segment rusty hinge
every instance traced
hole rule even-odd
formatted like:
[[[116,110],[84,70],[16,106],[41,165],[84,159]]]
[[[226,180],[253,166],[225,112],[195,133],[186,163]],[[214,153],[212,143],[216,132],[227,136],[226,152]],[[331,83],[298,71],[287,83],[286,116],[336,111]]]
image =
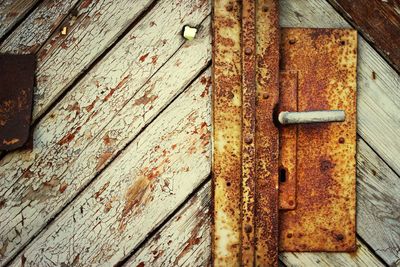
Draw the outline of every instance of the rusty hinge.
[[[352,29],[307,29],[279,28],[278,0],[239,1],[215,0],[213,4],[213,79],[214,83],[213,102],[213,209],[212,253],[214,266],[278,266],[278,251],[351,251],[355,249],[355,167],[356,137],[356,65],[357,33]]]

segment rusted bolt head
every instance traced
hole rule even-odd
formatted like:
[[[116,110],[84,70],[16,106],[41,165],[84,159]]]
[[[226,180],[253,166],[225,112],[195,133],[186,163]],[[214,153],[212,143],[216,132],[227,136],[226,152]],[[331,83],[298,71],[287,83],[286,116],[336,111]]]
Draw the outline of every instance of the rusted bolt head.
[[[292,233],[288,233],[287,236],[287,238],[292,238],[293,234]]]
[[[245,224],[245,232],[247,233],[251,233],[252,231],[252,226],[247,224],[246,226]]]
[[[289,45],[290,43],[291,45],[296,43],[296,40],[294,39],[290,39],[289,41]]]
[[[245,136],[244,140],[246,144],[251,144],[253,140],[252,135],[249,134]]]
[[[268,93],[263,93],[262,97],[264,98],[262,99],[268,99],[269,97]]]
[[[251,55],[252,53],[252,49],[248,47],[246,48],[245,49],[245,54],[247,55]]]
[[[339,143],[343,144],[345,141],[346,140],[342,137],[339,138]]]
[[[267,12],[269,9],[267,5],[264,5],[262,8],[263,13],[264,12]]]
[[[233,10],[233,6],[230,2],[226,7],[226,10],[230,12],[231,11]]]

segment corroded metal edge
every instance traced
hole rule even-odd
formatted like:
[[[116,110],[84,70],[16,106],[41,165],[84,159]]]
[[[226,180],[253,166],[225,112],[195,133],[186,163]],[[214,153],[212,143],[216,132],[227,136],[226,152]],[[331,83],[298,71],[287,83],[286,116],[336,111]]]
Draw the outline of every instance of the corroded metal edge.
[[[0,57],[0,140],[0,151],[11,151],[23,147],[26,143],[30,141],[30,130],[33,101],[33,91],[35,76],[36,59],[34,55],[21,55],[1,54]]]
[[[356,195],[356,163],[355,159],[356,149],[356,79],[357,35],[356,31],[351,29],[283,29],[281,46],[282,66],[284,70],[298,70],[298,111],[319,110],[346,110],[346,120],[341,123],[327,123],[298,125],[297,162],[297,207],[293,210],[280,211],[280,251],[353,251],[356,246],[355,225]]]
[[[256,137],[256,219],[255,223],[256,231],[256,266],[278,266],[278,165],[279,143],[279,133],[273,121],[273,115],[279,100],[279,41],[280,37],[279,28],[279,4],[277,0],[257,0],[256,5],[257,51],[257,76]]]
[[[212,165],[213,179],[213,217],[212,240],[212,258],[213,266],[239,266],[240,254],[240,235],[241,231],[240,216],[240,205],[241,199],[240,195],[241,181],[241,105],[242,101],[241,88],[241,60],[240,37],[241,25],[240,21],[241,13],[240,1],[216,0],[213,3],[213,92],[212,96],[213,110],[213,161]]]
[[[297,156],[297,125],[280,126],[280,141],[279,145],[280,149],[279,156],[279,205],[280,209],[294,209],[296,206],[296,192],[297,162],[296,164]],[[286,71],[284,72],[280,72],[280,81],[279,112],[286,111],[297,111],[297,71]]]

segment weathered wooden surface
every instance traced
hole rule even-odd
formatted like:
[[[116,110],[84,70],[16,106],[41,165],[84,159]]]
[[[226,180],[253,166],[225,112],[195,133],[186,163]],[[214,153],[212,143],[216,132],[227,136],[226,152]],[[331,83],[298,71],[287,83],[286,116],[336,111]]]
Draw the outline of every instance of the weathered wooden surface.
[[[55,262],[69,265],[75,263],[83,266],[97,264],[114,264],[121,260],[145,238],[148,232],[156,226],[170,213],[208,176],[210,168],[210,106],[209,89],[210,73],[207,72],[200,77],[127,147],[124,151],[94,182],[89,188],[80,194],[44,232],[22,252],[12,265],[16,266],[23,261],[30,265],[43,266]],[[116,175],[120,179],[113,179]],[[202,179],[197,175],[202,174]]]
[[[171,1],[163,1],[144,19],[140,29],[134,27],[122,46],[114,50],[104,62],[100,63],[103,67],[89,73],[37,126],[34,133],[35,150],[7,155],[0,165],[0,188],[4,201],[0,214],[6,218],[14,218],[11,223],[8,219],[1,221],[0,231],[6,236],[7,248],[4,259],[6,260],[38,231],[96,175],[125,145],[165,107],[181,89],[185,85],[209,62],[210,52],[209,19],[205,23],[197,41],[182,46],[184,41],[179,34],[184,24],[200,24],[210,12],[209,6],[205,3],[194,2],[182,10],[175,8]],[[154,36],[142,35],[137,37],[134,43],[129,37],[146,28],[153,28]],[[152,77],[159,67],[168,60],[167,68]],[[162,16],[164,20],[158,19],[158,26],[150,23],[165,12],[169,15]],[[109,74],[113,73],[113,78],[106,79]],[[52,133],[47,138],[43,138],[47,133]],[[115,62],[118,62],[118,69],[115,69]],[[112,128],[106,128],[102,131],[107,124]]]
[[[184,44],[179,34],[183,24],[199,24],[211,12],[207,2],[183,3],[174,10],[171,0],[158,2],[102,60],[38,123],[35,133],[34,150],[9,154],[0,163],[0,252],[2,265],[29,244],[15,259],[13,265],[62,265],[79,261],[79,265],[120,262],[136,249],[143,255],[152,253],[148,248],[151,238],[142,248],[138,247],[148,234],[171,214],[210,173],[209,137],[210,131],[210,112],[208,90],[210,72],[201,75],[191,87],[164,110],[208,64],[211,54],[210,50],[209,17],[203,23],[202,34],[192,42]],[[359,117],[358,198],[358,234],[388,264],[399,264],[399,222],[398,217],[399,155],[399,75],[360,37],[358,78],[359,94]],[[349,26],[326,1],[281,0],[281,26],[344,27]],[[317,261],[330,265],[356,265],[381,266],[376,257],[361,243],[362,247],[356,255],[333,256],[325,254],[294,254],[281,258],[287,265],[308,266],[317,265]],[[161,263],[166,256],[172,263],[183,251],[188,253],[180,257],[179,264],[193,266],[193,262],[184,262],[193,252],[199,262],[207,262],[205,253],[210,253],[205,227],[201,229],[203,251],[193,243],[184,251],[185,238],[177,238],[184,246],[173,246],[155,261]],[[97,49],[98,37],[89,35],[83,27],[81,33],[93,41],[83,46],[73,46],[86,55]],[[60,64],[69,58],[55,49],[45,49],[47,58],[55,58],[50,65]],[[104,20],[105,25],[116,35],[112,22]],[[56,80],[61,71],[53,71],[50,80]],[[115,41],[110,37],[100,51]],[[177,236],[182,232],[172,226],[170,230]],[[121,20],[136,14],[130,10]],[[109,13],[117,12],[104,6],[99,11],[106,9]],[[80,67],[79,73],[91,63],[85,63]],[[91,3],[94,10],[103,3]],[[54,215],[55,220],[45,228],[46,224]],[[91,25],[93,18],[86,20],[87,28]],[[59,88],[69,87],[60,82]]]
[[[29,54],[37,52],[39,48],[43,45],[50,36],[57,28],[78,1],[78,0],[69,1],[59,0],[45,0],[29,15],[27,19],[9,35],[0,46],[0,51],[4,53]],[[76,15],[70,15],[71,18]]]
[[[40,0],[2,0],[0,3],[0,39],[17,23],[21,20],[26,13]]]
[[[397,0],[387,0],[383,1],[379,0],[359,0],[355,1],[343,0],[329,0],[330,3],[361,33],[388,61],[392,63],[393,67],[400,73],[400,51],[399,47],[400,41],[400,2]]]

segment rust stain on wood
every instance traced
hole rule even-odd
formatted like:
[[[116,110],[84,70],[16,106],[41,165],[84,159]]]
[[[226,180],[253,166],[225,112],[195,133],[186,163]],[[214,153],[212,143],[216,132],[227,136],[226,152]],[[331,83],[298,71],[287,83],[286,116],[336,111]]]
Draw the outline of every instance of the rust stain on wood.
[[[298,111],[319,110],[334,110],[341,109],[346,111],[346,120],[342,123],[333,123],[298,125],[297,150],[297,205],[295,210],[281,210],[280,223],[280,250],[285,251],[353,251],[355,247],[355,173],[356,133],[356,61],[357,35],[356,31],[348,29],[283,29],[281,47],[283,70],[298,70]]]

